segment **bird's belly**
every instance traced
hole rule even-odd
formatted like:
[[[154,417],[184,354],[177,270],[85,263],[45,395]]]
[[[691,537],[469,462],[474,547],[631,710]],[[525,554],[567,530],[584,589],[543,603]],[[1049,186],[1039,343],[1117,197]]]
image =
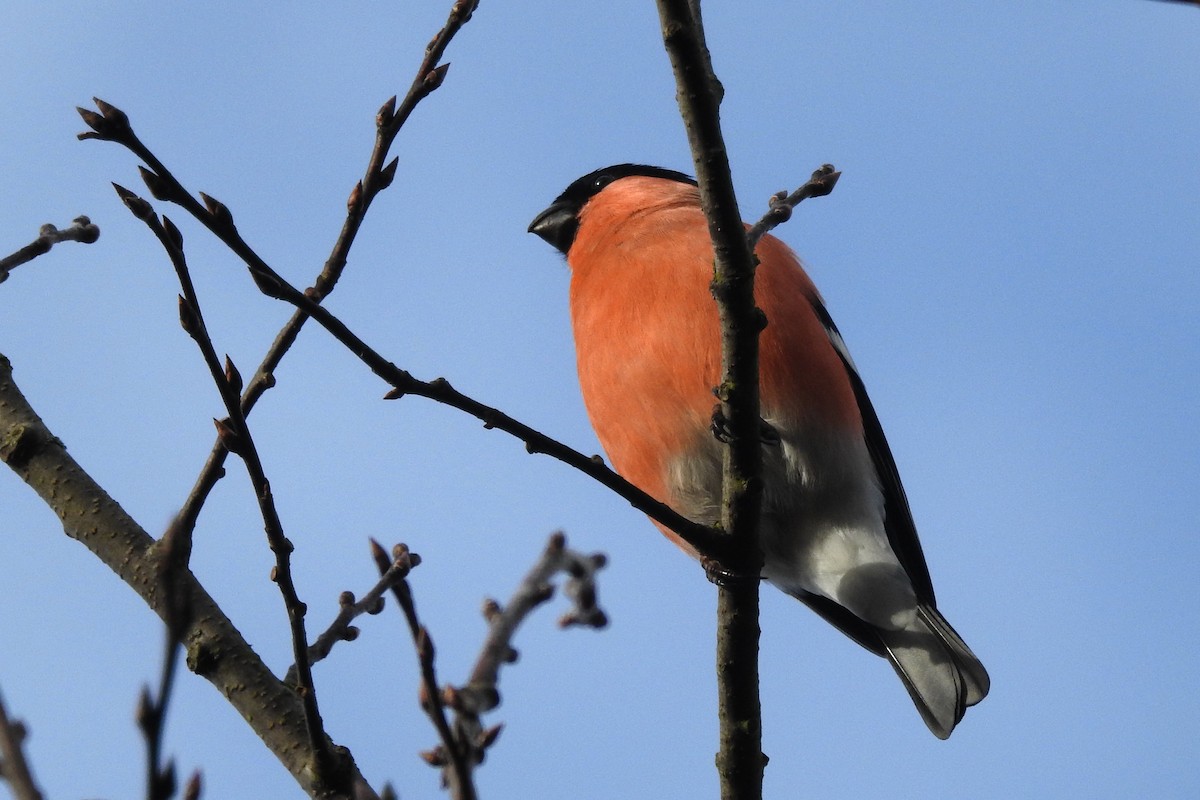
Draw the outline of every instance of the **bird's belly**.
[[[886,536],[882,492],[871,477],[876,473],[863,440],[835,432],[816,432],[791,429],[769,420],[781,435],[781,443],[763,445],[763,512],[760,542],[764,557],[763,576],[784,591],[794,595],[815,594],[833,600],[862,618],[883,627],[904,627],[917,603],[910,582]],[[667,484],[674,504],[684,515],[713,524],[719,519],[721,490],[721,447],[709,436],[685,456],[671,463]]]

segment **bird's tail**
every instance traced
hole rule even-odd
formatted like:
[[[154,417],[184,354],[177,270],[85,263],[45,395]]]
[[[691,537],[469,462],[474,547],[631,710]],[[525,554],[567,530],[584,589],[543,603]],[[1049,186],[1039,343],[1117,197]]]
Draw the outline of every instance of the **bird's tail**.
[[[897,630],[878,630],[884,646],[886,656],[901,679],[929,729],[941,739],[946,739],[962,717],[966,708],[977,703],[985,697],[990,687],[990,679],[982,664],[936,608],[921,603],[908,628]]]

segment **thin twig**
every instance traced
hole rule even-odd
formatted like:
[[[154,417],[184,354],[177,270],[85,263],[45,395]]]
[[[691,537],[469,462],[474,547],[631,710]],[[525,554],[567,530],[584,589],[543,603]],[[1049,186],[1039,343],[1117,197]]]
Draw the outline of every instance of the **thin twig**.
[[[279,587],[287,612],[297,673],[296,689],[304,705],[307,728],[318,778],[332,785],[338,784],[338,770],[323,726],[312,676],[305,625],[306,606],[299,598],[292,576],[290,555],[294,548],[286,536],[261,459],[240,403],[242,384],[240,374],[228,355],[222,364],[207,329],[182,246],[182,235],[168,218],[160,219],[148,202],[121,186],[114,184],[117,193],[133,214],[150,228],[166,252],[176,272],[182,291],[179,301],[180,320],[183,328],[197,344],[229,417],[214,421],[226,449],[238,455],[244,462],[259,505],[268,542],[275,559],[272,577]],[[172,525],[169,541],[178,546],[179,529]]]
[[[188,558],[180,550],[183,541],[177,536],[164,536],[157,546],[157,574],[163,603],[162,614],[165,624],[163,653],[157,695],[151,695],[149,688],[144,686],[138,702],[137,721],[146,743],[146,800],[171,800],[177,787],[175,765],[172,759],[161,765],[163,739],[165,735],[167,711],[172,694],[184,637],[194,621],[193,601],[184,584]],[[185,786],[184,799],[199,797],[201,775],[196,770]]]
[[[516,653],[511,644],[518,627],[537,606],[550,599],[553,594],[552,578],[561,571],[569,575],[563,593],[573,602],[573,608],[558,619],[561,627],[578,626],[601,628],[607,626],[607,617],[598,606],[594,576],[607,562],[603,554],[585,555],[567,548],[564,533],[556,532],[551,537],[539,560],[523,579],[505,607],[491,600],[485,604],[484,612],[489,624],[489,632],[466,687],[460,690],[460,694],[473,693],[468,704],[479,713],[490,710],[500,703],[497,688],[499,672],[503,665],[515,661]]]
[[[2,696],[0,696],[0,779],[6,780],[14,794],[15,800],[42,800],[43,795],[33,779],[31,770],[25,757],[22,744],[26,733],[24,726],[18,720],[10,720],[5,709]]]
[[[786,191],[781,191],[772,196],[769,201],[769,209],[760,220],[751,227],[746,234],[749,247],[753,250],[762,236],[779,225],[789,220],[795,207],[805,199],[827,195],[831,193],[841,175],[831,164],[825,164],[813,172],[810,179],[789,195]]]
[[[41,227],[37,238],[12,254],[0,259],[0,284],[7,280],[11,270],[36,258],[50,251],[54,244],[64,241],[75,241],[87,244],[93,243],[99,239],[100,229],[86,216],[81,216],[75,218],[71,227],[61,230],[48,223]]]
[[[377,582],[361,599],[356,600],[354,593],[346,590],[340,594],[338,601],[339,609],[337,615],[324,632],[317,637],[309,648],[309,662],[314,665],[327,657],[339,641],[354,641],[359,636],[359,629],[350,623],[364,614],[377,615],[384,609],[385,595],[407,576],[410,570],[419,563],[419,557],[411,553],[409,559],[394,561]],[[294,683],[296,667],[293,663],[284,679],[288,683]]]
[[[438,687],[435,659],[436,652],[431,636],[419,619],[411,589],[405,577],[401,578],[391,588],[407,624],[416,649],[421,676],[420,693],[421,705],[433,724],[443,746],[443,758],[438,765],[444,767],[443,776],[448,786],[453,787],[453,800],[475,800],[476,794],[466,754],[458,747],[448,721],[443,697]],[[373,558],[382,576],[399,568],[405,575],[421,560],[402,543],[392,548],[391,558],[378,542],[372,539],[371,544]]]
[[[167,710],[172,691],[180,647],[180,641],[173,637],[168,626],[157,695],[151,695],[149,687],[144,685],[138,701],[136,719],[146,744],[147,755],[146,764],[146,800],[170,800],[177,789],[174,759],[168,759],[164,766],[161,762]]]
[[[736,200],[718,114],[723,92],[712,67],[697,0],[657,0],[663,37],[676,80],[678,104],[688,137],[714,253],[713,291],[720,319],[723,376],[717,390],[721,428],[727,433],[723,459],[721,525],[731,543],[729,557],[715,575],[726,575],[718,584],[717,644],[720,741],[717,764],[723,800],[761,800],[764,765],[758,669],[759,627],[759,581],[763,560],[759,543],[761,484],[758,337],[767,320],[754,301],[754,260]]]

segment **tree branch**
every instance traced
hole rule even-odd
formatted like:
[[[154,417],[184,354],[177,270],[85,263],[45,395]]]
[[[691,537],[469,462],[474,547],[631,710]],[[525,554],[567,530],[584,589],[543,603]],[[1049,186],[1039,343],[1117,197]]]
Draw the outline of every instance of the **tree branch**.
[[[363,614],[377,615],[384,609],[384,595],[398,584],[420,560],[414,553],[411,561],[396,561],[382,574],[378,582],[358,601],[353,592],[345,591],[340,594],[338,600],[338,613],[325,631],[318,636],[308,650],[308,660],[314,665],[329,656],[334,646],[341,641],[353,641],[359,636],[359,629],[351,623]],[[294,683],[296,679],[296,667],[293,663],[284,679],[286,683]]]
[[[437,681],[434,644],[428,629],[421,623],[416,610],[414,597],[406,578],[411,569],[420,563],[420,558],[401,543],[393,547],[390,560],[382,545],[371,539],[372,555],[382,577],[390,573],[398,576],[391,588],[409,629],[417,655],[421,675],[420,688],[420,705],[432,722],[442,744],[440,749],[421,754],[429,764],[443,768],[443,784],[450,788],[452,800],[476,800],[476,793],[472,774],[473,764],[468,759],[468,754],[458,743],[446,715],[446,703]]]
[[[825,164],[813,172],[811,178],[790,195],[785,191],[781,191],[772,196],[769,201],[769,209],[760,220],[747,230],[746,237],[751,249],[755,248],[761,237],[779,225],[789,220],[795,207],[805,199],[827,195],[831,193],[841,175],[831,164]]]
[[[754,302],[754,259],[737,204],[719,120],[722,89],[714,74],[704,36],[698,0],[657,0],[663,37],[676,80],[677,98],[688,137],[714,252],[713,290],[721,323],[722,377],[716,391],[723,430],[728,434],[723,463],[722,527],[730,541],[730,556],[721,565],[725,574],[718,577],[717,664],[721,746],[716,760],[724,800],[761,798],[765,758],[761,750],[761,708],[758,688],[759,590],[762,556],[759,544],[761,470],[758,357],[758,334],[767,321]]]

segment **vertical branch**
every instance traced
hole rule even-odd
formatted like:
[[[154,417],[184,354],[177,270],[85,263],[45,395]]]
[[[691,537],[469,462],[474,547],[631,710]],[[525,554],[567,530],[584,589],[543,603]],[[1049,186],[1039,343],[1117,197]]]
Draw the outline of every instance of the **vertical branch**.
[[[678,101],[688,137],[714,251],[714,276],[712,289],[719,311],[722,347],[722,378],[716,392],[720,405],[716,413],[729,437],[723,464],[722,526],[731,541],[717,575],[718,591],[717,661],[720,725],[720,749],[717,759],[722,798],[761,798],[764,758],[761,749],[761,710],[758,689],[759,600],[758,586],[762,563],[759,541],[761,451],[759,437],[758,335],[766,320],[754,302],[753,283],[755,263],[738,209],[719,121],[719,108],[723,91],[713,71],[706,45],[697,0],[658,0],[662,33],[676,79]]]

